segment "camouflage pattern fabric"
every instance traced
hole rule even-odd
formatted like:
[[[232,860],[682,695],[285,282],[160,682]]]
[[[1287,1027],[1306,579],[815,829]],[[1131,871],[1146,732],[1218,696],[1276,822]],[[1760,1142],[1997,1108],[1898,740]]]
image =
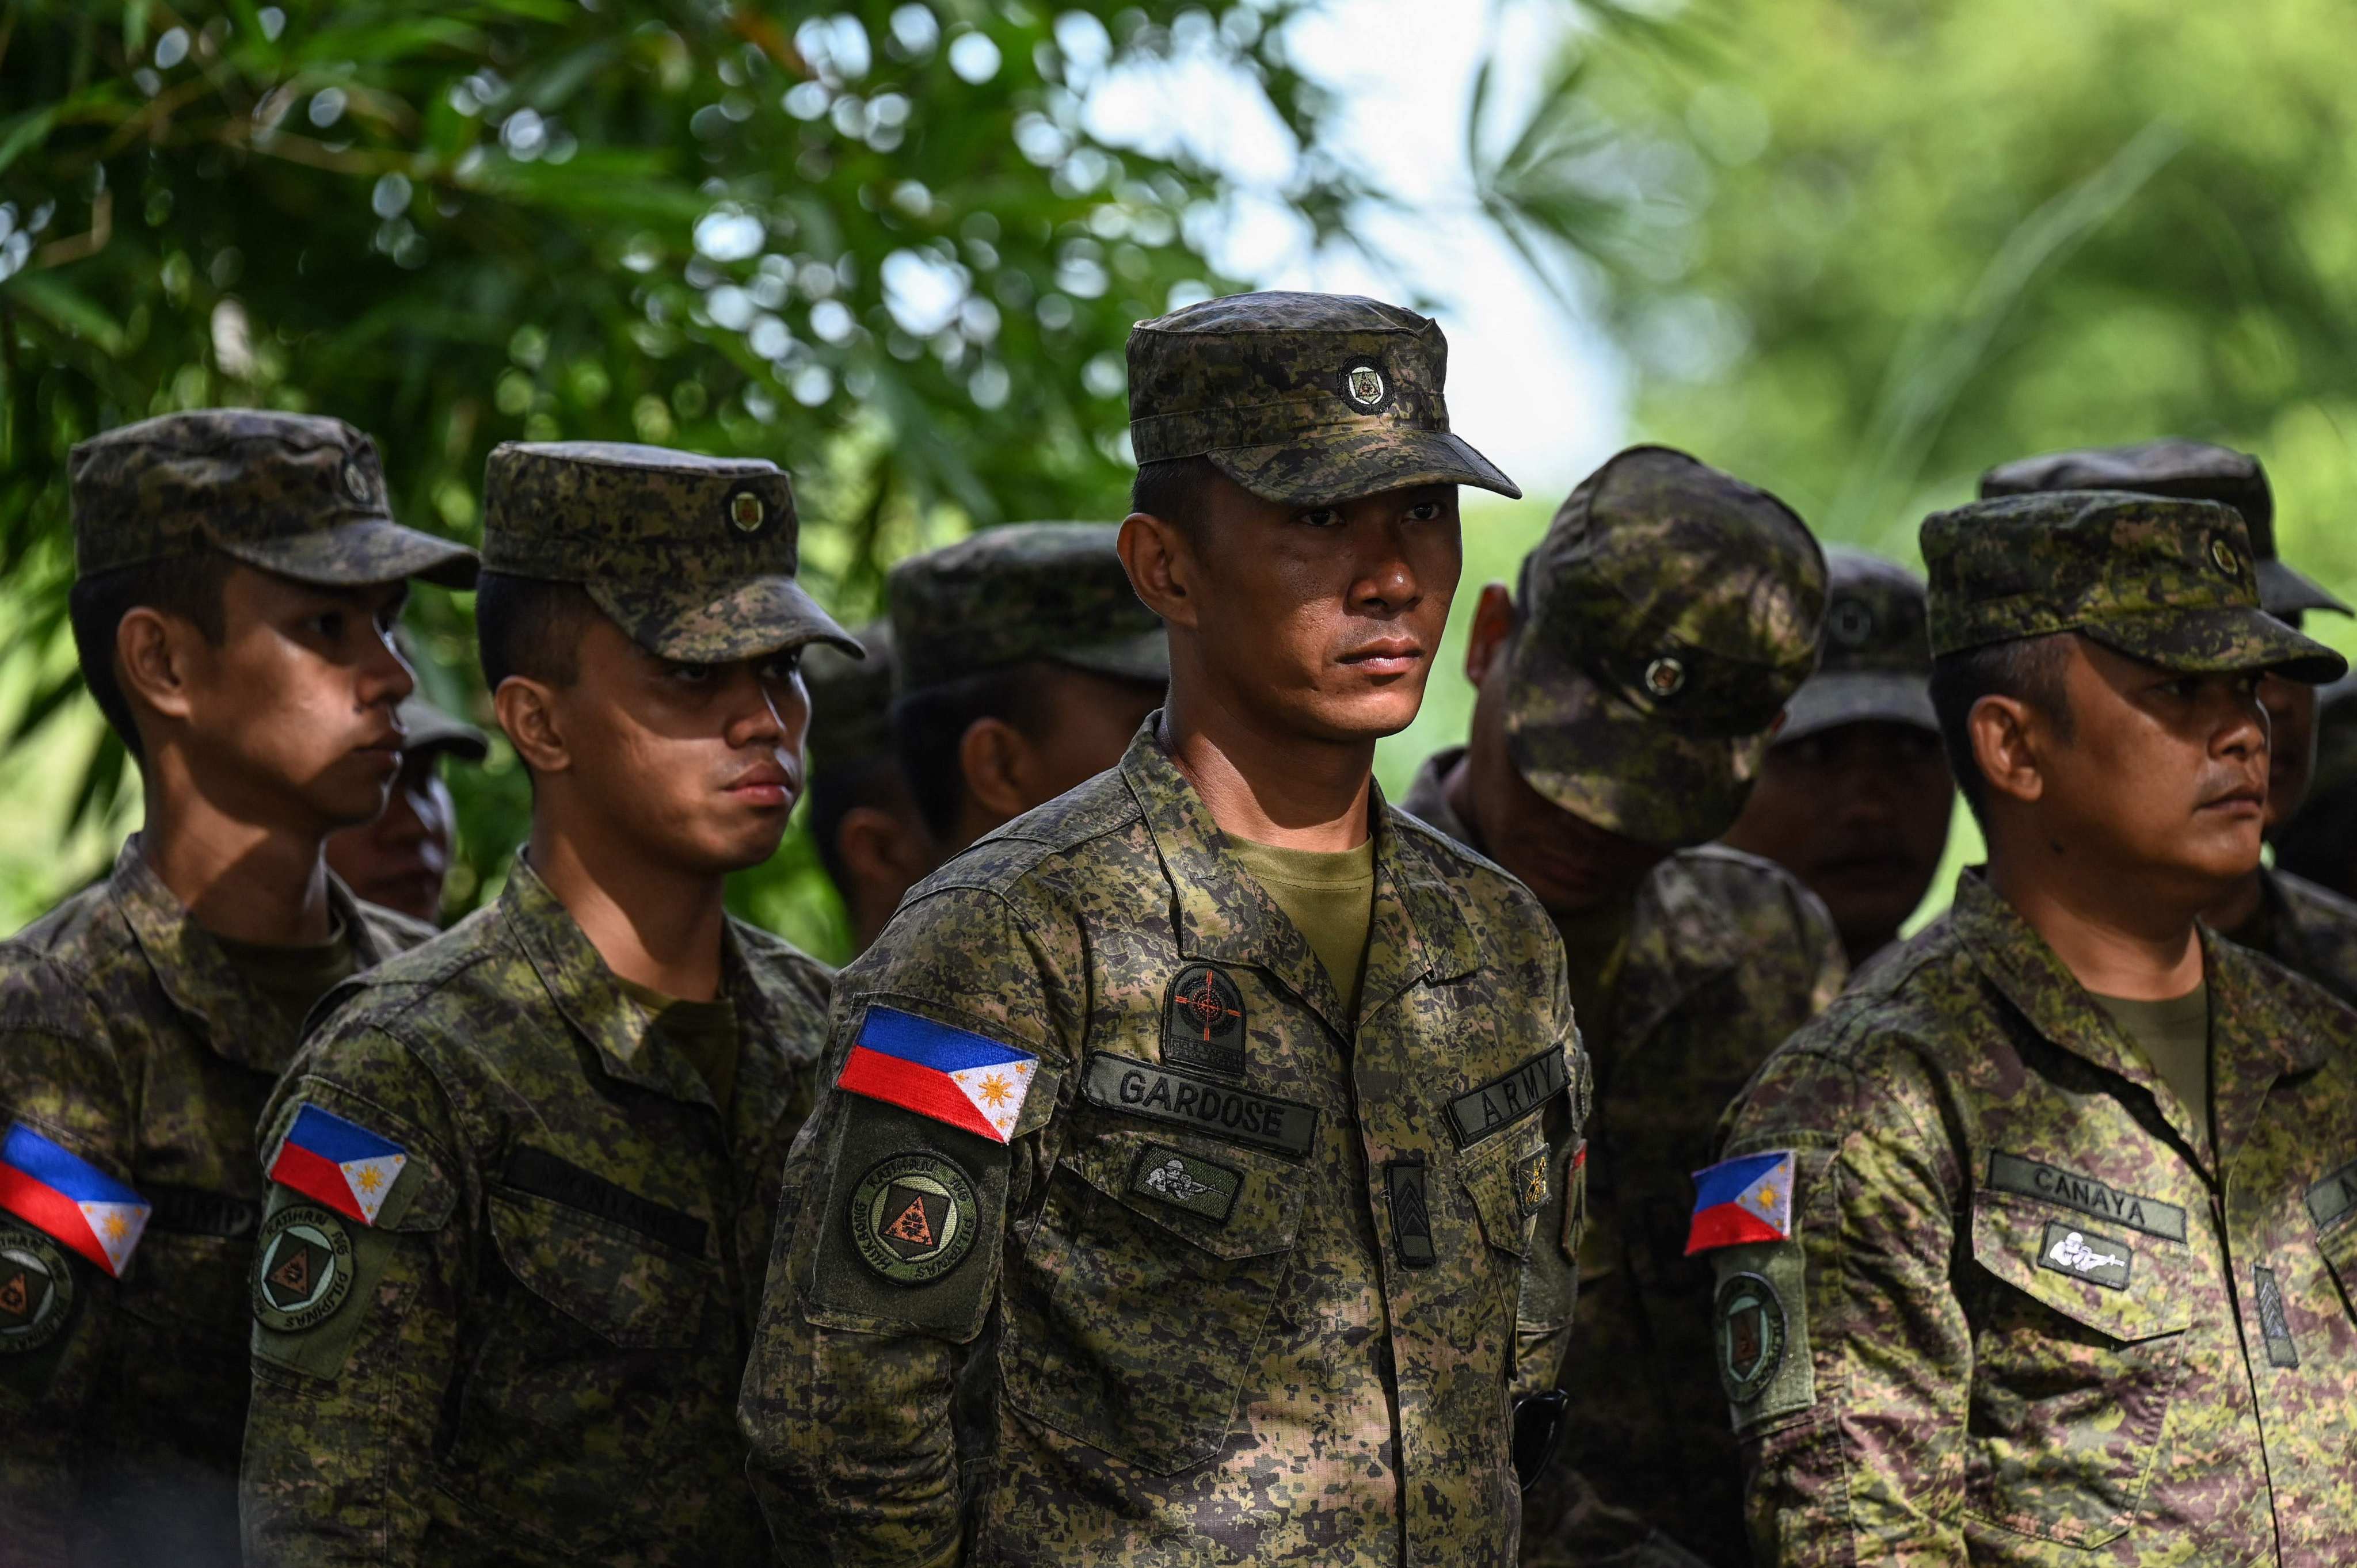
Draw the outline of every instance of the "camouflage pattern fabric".
[[[2263,467],[2255,456],[2215,445],[2179,438],[2168,438],[2134,445],[2069,451],[2015,460],[1984,473],[1978,491],[1983,499],[2053,490],[2113,490],[2217,501],[2239,511],[2248,529],[2263,608],[2280,616],[2312,608],[2352,613],[2349,607],[2312,580],[2277,559],[2271,489]]]
[[[831,1088],[788,1167],[781,1228],[740,1407],[759,1493],[788,1560],[856,1565],[1117,1563],[1128,1568],[1264,1562],[1500,1568],[1512,1561],[1520,1508],[1508,1445],[1510,1394],[1548,1385],[1563,1356],[1582,1211],[1587,1073],[1564,993],[1562,950],[1522,886],[1395,811],[1376,804],[1376,896],[1360,1009],[1350,1017],[1306,939],[1237,864],[1205,808],[1158,746],[1150,718],[1121,765],[980,841],[914,890],[879,941],[839,977],[825,1077],[832,1082],[882,1007],[1008,1044],[1038,1059],[1006,1145],[877,1100]],[[981,1239],[937,1281],[894,1283],[849,1246],[866,1177],[903,1158],[970,1185]]]
[[[178,1567],[238,1563],[235,1468],[246,1405],[247,1267],[265,1187],[252,1156],[253,1126],[298,1043],[149,867],[134,835],[107,879],[68,900],[0,946],[0,1129],[17,1122],[137,1190],[155,1210],[121,1280],[60,1248],[73,1298],[61,1331],[0,1339],[0,1557],[16,1566],[169,1560]],[[355,899],[330,876],[330,911],[365,965],[431,937],[430,928]],[[22,1223],[0,1215],[0,1248],[24,1240]],[[24,1315],[0,1300],[0,1319],[15,1329]]]
[[[1307,507],[1427,483],[1469,484],[1516,499],[1522,492],[1492,464],[1450,429],[1444,394],[1448,344],[1438,324],[1412,311],[1358,296],[1265,291],[1205,301],[1135,326],[1126,347],[1132,442],[1138,464],[1200,455],[1253,494],[1284,504]]]
[[[249,1561],[260,1564],[747,1563],[769,1560],[732,1413],[788,1146],[807,1113],[830,977],[823,966],[749,926],[729,923],[724,968],[743,1047],[726,1120],[694,1067],[625,992],[565,910],[520,856],[497,903],[339,994],[340,1005],[314,1034],[260,1122],[264,1168],[306,1102],[398,1144],[409,1156],[372,1227],[351,1226],[356,1282],[340,1307],[315,1326],[286,1333],[252,1312],[253,1389],[242,1488]],[[272,1217],[308,1201],[274,1186]]]
[[[1787,703],[1785,722],[1772,738],[1778,746],[1851,724],[1875,722],[1904,724],[1937,733],[1938,725],[1929,694],[1932,660],[1926,628],[1926,585],[1917,574],[1862,551],[1838,545],[1825,548],[1829,587],[1817,669]]]
[[[2357,1016],[2279,967],[2204,931],[2219,1154],[2178,1099],[2022,918],[1969,872],[1948,915],[1876,968],[1774,1057],[1727,1114],[1724,1155],[1793,1151],[1792,1240],[1711,1251],[1729,1310],[1721,1358],[1750,1372],[1731,1412],[1744,1448],[1756,1562],[1774,1565],[1953,1562],[1996,1564],[2343,1563],[2357,1560],[2349,1427],[2357,1389],[2357,1078],[2348,1047]]]
[[[802,671],[810,700],[810,714],[804,745],[816,770],[842,768],[888,754],[891,743],[888,718],[897,659],[889,621],[878,618],[853,633],[865,650],[865,659],[855,660],[829,644],[813,644],[804,654]]]
[[[402,526],[390,516],[381,461],[372,439],[339,419],[249,409],[211,409],[167,414],[106,432],[72,448],[69,468],[77,569],[83,576],[140,564],[197,554],[210,545],[252,566],[318,585],[371,585],[416,576],[457,589],[473,585],[476,554],[462,545]]]
[[[2253,918],[2225,935],[2328,990],[2344,1003],[2357,1007],[2357,904],[2308,879],[2276,868],[2260,868],[2261,904]]]
[[[1758,775],[1773,719],[1814,668],[1827,580],[1821,550],[1800,518],[1775,498],[1670,448],[1640,446],[1617,454],[1573,491],[1523,564],[1505,722],[1514,766],[1537,792],[1592,824],[1647,843],[1684,846],[1715,838],[1733,823]]]
[[[1160,685],[1169,679],[1168,644],[1161,620],[1136,597],[1116,549],[1117,527],[1105,524],[1037,522],[990,528],[955,543],[900,561],[889,572],[888,589],[899,692],[920,690],[1034,660],[1051,660],[1096,673]]]
[[[2073,629],[2128,658],[2190,673],[2273,669],[2296,681],[2334,680],[2348,668],[2341,655],[2297,632],[2261,608],[2248,534],[2240,514],[2218,502],[2157,499],[2126,492],[2053,491],[1978,502],[1928,517],[1920,535],[1930,580],[1930,631],[1934,654]]]
[[[1574,1356],[1564,1369],[1572,1421],[1556,1466],[1526,1497],[1522,1562],[1532,1568],[1580,1568],[1598,1562],[1666,1563],[1681,1549],[1709,1563],[1741,1564],[1745,1552],[1738,1463],[1710,1359],[1709,1264],[1683,1256],[1693,1191],[1688,1174],[1709,1162],[1718,1113],[1779,1044],[1831,1004],[1847,977],[1840,940],[1822,902],[1779,865],[1717,845],[1673,854],[1640,891],[1618,980],[1610,997],[1574,997],[1598,1084],[1587,1164],[1588,1227],[1580,1263]],[[1480,847],[1440,789],[1461,753],[1451,749],[1427,760],[1402,807],[1461,843]]]
[[[823,641],[858,658],[861,649],[797,582],[799,522],[789,475],[766,459],[716,459],[654,446],[601,442],[502,443],[487,458],[484,494],[484,565],[509,575],[577,585],[640,645],[662,657],[691,663],[727,662]]]

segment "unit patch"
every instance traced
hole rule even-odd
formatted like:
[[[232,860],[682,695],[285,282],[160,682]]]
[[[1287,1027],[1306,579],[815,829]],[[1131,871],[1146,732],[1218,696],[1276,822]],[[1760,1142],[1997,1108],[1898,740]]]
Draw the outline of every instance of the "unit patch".
[[[74,1283],[64,1252],[44,1235],[20,1226],[0,1225],[0,1356],[30,1352],[49,1344],[65,1327],[74,1298]]]
[[[1466,1149],[1538,1112],[1554,1096],[1571,1085],[1566,1055],[1560,1046],[1550,1047],[1507,1072],[1449,1101],[1445,1112],[1458,1149]]]
[[[870,1167],[853,1193],[848,1214],[853,1239],[863,1262],[888,1282],[907,1287],[927,1284],[953,1270],[970,1252],[979,1233],[978,1207],[974,1186],[965,1173],[950,1160],[931,1153],[917,1152],[891,1156]]]
[[[1109,1053],[1098,1052],[1089,1057],[1081,1089],[1085,1099],[1103,1109],[1167,1122],[1298,1158],[1308,1153],[1314,1140],[1318,1112],[1315,1106],[1211,1082]]]
[[[1741,1406],[1758,1401],[1772,1380],[1783,1360],[1787,1340],[1786,1311],[1775,1286],[1762,1274],[1740,1272],[1721,1281],[1716,1295],[1716,1312],[1719,1371],[1728,1402]]]
[[[1990,1153],[1986,1185],[1993,1189],[2044,1200],[2164,1239],[2182,1242],[2186,1238],[2186,1217],[2183,1208],[2155,1198],[2116,1189],[2097,1179],[2005,1152]]]
[[[1396,1251],[1404,1266],[1418,1270],[1431,1267],[1437,1261],[1429,1213],[1428,1167],[1420,1162],[1392,1162],[1385,1165],[1386,1185]]]
[[[1515,1167],[1515,1179],[1518,1207],[1521,1214],[1526,1217],[1534,1213],[1544,1204],[1549,1194],[1548,1169],[1548,1151],[1542,1149],[1518,1162]]]
[[[2079,1280],[2090,1280],[2113,1291],[2128,1289],[2128,1270],[2136,1263],[2136,1254],[2126,1241],[2118,1241],[2055,1219],[2046,1221],[2046,1235],[2038,1242],[2038,1266]]]
[[[1173,1066],[1241,1079],[1246,1073],[1244,1004],[1239,990],[1225,973],[1211,964],[1193,963],[1182,969],[1171,983],[1166,999],[1162,1035],[1163,1060]]]
[[[1135,1162],[1129,1190],[1158,1200],[1219,1225],[1228,1220],[1243,1184],[1242,1171],[1166,1145],[1147,1144]]]
[[[353,1244],[342,1219],[320,1205],[296,1204],[276,1210],[263,1224],[253,1278],[254,1316],[267,1328],[284,1333],[301,1333],[332,1316],[345,1302],[353,1285]]]
[[[1383,371],[1375,365],[1361,363],[1351,367],[1343,373],[1343,393],[1354,406],[1363,412],[1372,413],[1381,411],[1389,402],[1390,390]]]
[[[2338,1168],[2307,1190],[2306,1201],[2312,1219],[2320,1231],[2330,1229],[2357,1208],[2357,1161]]]
[[[2269,1364],[2277,1368],[2297,1368],[2301,1362],[2288,1324],[2283,1296],[2274,1271],[2266,1265],[2254,1265],[2254,1294]]]

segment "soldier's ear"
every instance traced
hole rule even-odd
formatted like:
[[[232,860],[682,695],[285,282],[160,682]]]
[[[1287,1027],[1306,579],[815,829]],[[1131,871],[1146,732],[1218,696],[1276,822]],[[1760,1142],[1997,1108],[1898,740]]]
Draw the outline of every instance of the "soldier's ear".
[[[965,796],[990,820],[982,832],[1015,818],[1037,804],[1029,780],[1036,770],[1033,746],[1014,725],[993,715],[975,720],[960,738],[959,759]]]
[[[1504,583],[1491,582],[1481,588],[1468,637],[1465,671],[1468,680],[1477,687],[1482,683],[1511,639],[1517,616],[1511,591]]]
[[[529,769],[535,775],[558,773],[570,769],[572,759],[552,687],[529,677],[512,674],[501,682],[492,698],[496,720]]]
[[[1190,532],[1183,526],[1149,513],[1133,512],[1122,522],[1116,546],[1134,590],[1145,605],[1169,624],[1194,629],[1198,626],[1193,590],[1198,578]]]
[[[177,722],[188,722],[194,708],[190,687],[191,661],[207,644],[200,628],[183,618],[142,606],[126,610],[118,625],[115,640],[116,682],[135,714],[141,709]]]
[[[2036,727],[2031,724],[2032,707],[2021,699],[1999,694],[1981,696],[1966,717],[1975,761],[1990,790],[2026,804],[2042,797],[2044,783]]]

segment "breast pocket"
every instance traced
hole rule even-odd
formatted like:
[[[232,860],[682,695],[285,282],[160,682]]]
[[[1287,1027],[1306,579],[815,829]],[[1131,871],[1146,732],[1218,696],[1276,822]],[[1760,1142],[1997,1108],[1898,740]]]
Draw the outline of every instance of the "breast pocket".
[[[2195,1261],[2186,1246],[2044,1204],[1984,1192],[1975,1195],[1972,1256],[1987,1279],[1972,1313],[1975,1364],[1966,1477],[1968,1512],[2007,1530],[2078,1547],[2098,1547],[2126,1533],[2138,1511],[2181,1368],[2184,1340],[2199,1286]]]
[[[1294,1250],[1308,1182],[1303,1171],[1283,1159],[1190,1134],[1123,1130],[1103,1134],[1065,1154],[1050,1177],[1046,1201],[1023,1246],[1001,1349],[1003,1389],[1011,1406],[1054,1429],[1152,1473],[1168,1475],[1218,1453]]]

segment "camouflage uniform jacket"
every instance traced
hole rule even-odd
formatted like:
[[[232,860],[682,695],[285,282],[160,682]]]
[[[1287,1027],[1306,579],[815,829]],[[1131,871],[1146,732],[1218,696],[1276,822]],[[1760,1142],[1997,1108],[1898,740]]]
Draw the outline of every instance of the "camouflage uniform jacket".
[[[2262,904],[2258,916],[2231,934],[2234,940],[2333,993],[2342,1002],[2357,1006],[2357,904],[2315,883],[2286,871],[2261,869]]]
[[[252,1160],[253,1126],[297,1043],[148,865],[135,836],[122,847],[112,876],[71,897],[0,946],[0,1129],[16,1122],[137,1190],[154,1210],[119,1282],[68,1250],[33,1246],[68,1274],[62,1328],[27,1320],[0,1302],[0,1539],[10,1564],[64,1562],[72,1535],[84,1560],[167,1552],[188,1563],[236,1563],[235,1466],[246,1401],[246,1269],[265,1187]],[[432,934],[416,921],[359,901],[330,876],[329,908],[363,965],[377,962]],[[22,1223],[0,1214],[0,1246],[26,1240]]]
[[[1843,948],[1824,904],[1779,865],[1715,844],[1679,852],[1663,861],[1640,891],[1613,995],[1575,999],[1598,1082],[1587,1186],[1588,1226],[1582,1251],[1570,1421],[1555,1472],[1526,1497],[1525,1564],[1587,1563],[1635,1544],[1655,1530],[1714,1563],[1740,1563],[1745,1557],[1738,1461],[1725,1422],[1725,1400],[1710,1369],[1709,1264],[1683,1255],[1694,1196],[1690,1175],[1709,1161],[1719,1113],[1779,1044],[1832,1003],[1847,978]],[[1480,847],[1440,789],[1461,752],[1451,748],[1427,761],[1403,807],[1460,842]]]
[[[1952,908],[1780,1051],[1727,1115],[1727,1155],[1794,1151],[1791,1239],[1714,1251],[1730,1330],[1721,1363],[1744,1445],[1754,1552],[1760,1563],[2345,1564],[2357,1559],[2357,1074],[2349,1047],[2357,1016],[2280,967],[2204,931],[2217,1144],[2031,929],[1981,880],[1967,873]]]
[[[729,922],[724,969],[742,1041],[731,1115],[725,1122],[701,1075],[629,997],[563,906],[520,856],[498,901],[350,990],[299,1057],[262,1124],[265,1165],[305,1103],[359,1124],[408,1155],[371,1226],[335,1222],[292,1188],[274,1186],[263,1252],[279,1216],[307,1209],[328,1238],[351,1243],[350,1298],[314,1326],[272,1326],[257,1278],[242,1499],[250,1560],[260,1563],[745,1563],[768,1558],[732,1415],[788,1147],[808,1109],[831,976],[824,967],[756,929]]]
[[[786,1178],[798,1225],[782,1227],[740,1410],[756,1445],[755,1481],[789,1560],[841,1564],[1257,1563],[1491,1565],[1512,1562],[1520,1509],[1508,1444],[1510,1395],[1550,1380],[1563,1354],[1571,1292],[1556,1319],[1515,1322],[1525,1269],[1569,1273],[1577,1241],[1587,1072],[1565,993],[1560,944],[1520,884],[1376,800],[1374,904],[1360,1010],[1351,1018],[1306,938],[1237,863],[1148,724],[1119,766],[982,840],[913,891],[878,943],[839,979],[829,1081],[889,1008],[1015,1045],[1039,1061],[1004,1144],[837,1087],[827,1091]],[[893,1283],[852,1251],[859,1189],[902,1161],[978,1188],[979,1243],[936,1283]]]

